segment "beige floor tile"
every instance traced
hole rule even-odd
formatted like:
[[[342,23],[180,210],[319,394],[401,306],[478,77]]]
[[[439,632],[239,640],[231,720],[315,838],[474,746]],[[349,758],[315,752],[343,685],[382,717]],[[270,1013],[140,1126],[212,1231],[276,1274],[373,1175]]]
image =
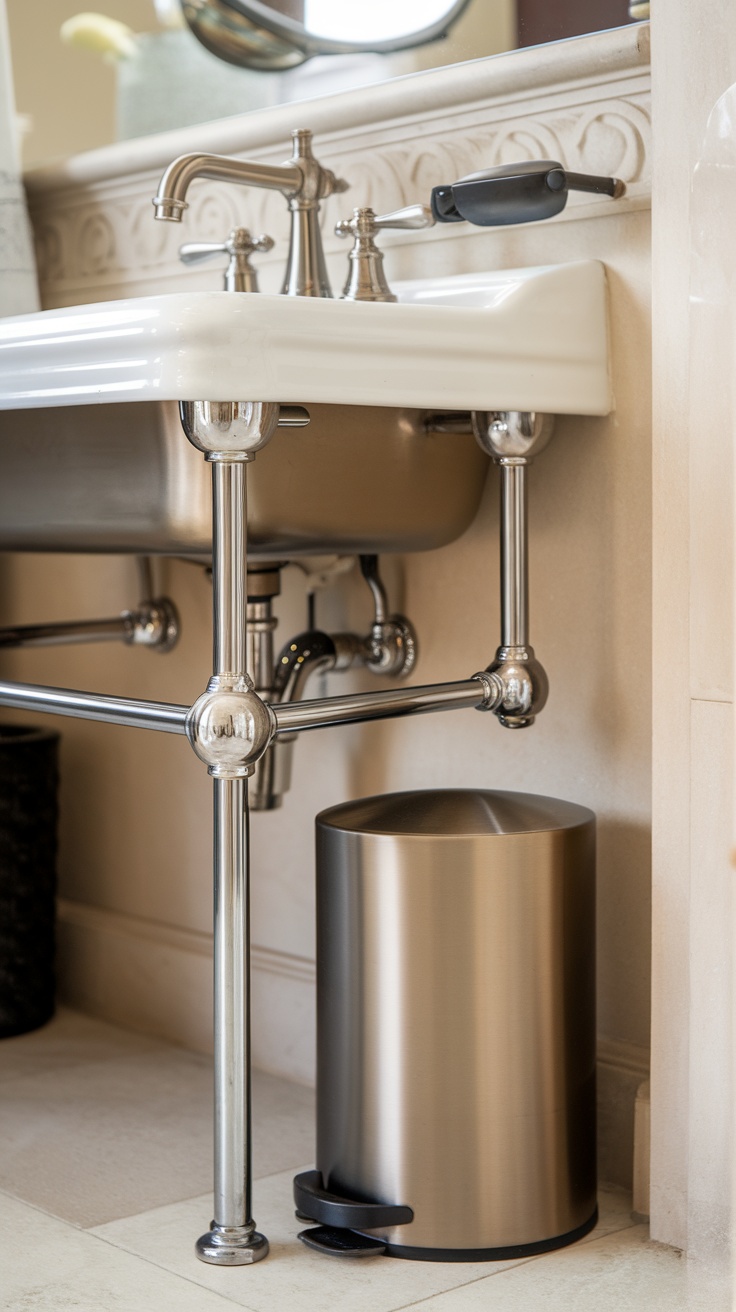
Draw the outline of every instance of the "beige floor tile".
[[[209,1221],[211,1206],[210,1196],[111,1223],[94,1231],[128,1250],[163,1263],[167,1268],[222,1293],[257,1312],[321,1312],[333,1308],[343,1312],[389,1312],[465,1282],[488,1276],[489,1263],[420,1263],[382,1258],[355,1260],[334,1259],[307,1250],[296,1238],[303,1225],[294,1218],[291,1189],[292,1171],[258,1182],[254,1192],[254,1212],[258,1225],[268,1237],[272,1247],[270,1257],[255,1267],[234,1272],[215,1269],[199,1263],[193,1253],[193,1242]],[[602,1226],[615,1229],[630,1224],[630,1202],[621,1191],[604,1191],[601,1200]],[[493,1263],[494,1272],[505,1271],[517,1263]]]
[[[128,1050],[125,1034],[116,1052],[104,1034],[100,1060],[92,1060],[94,1045],[83,1044],[83,1059],[74,1065],[45,1066],[0,1084],[0,1188],[61,1218],[88,1227],[202,1193],[212,1186],[212,1080],[210,1059],[160,1044],[147,1051]],[[254,1164],[257,1174],[270,1174],[313,1155],[313,1093],[309,1090],[257,1072],[254,1082],[255,1132]]]
[[[647,1227],[639,1226],[531,1260],[515,1268],[425,1300],[416,1300],[411,1312],[629,1312],[730,1312],[732,1305],[724,1284],[707,1283],[689,1270],[686,1260],[675,1250],[649,1242]]]
[[[0,1279],[0,1309],[4,1312],[165,1312],[225,1312],[233,1307],[231,1302],[101,1240],[6,1196],[0,1194],[0,1251],[3,1255]]]
[[[52,1020],[44,1026],[28,1034],[0,1040],[0,1084],[12,1079],[41,1075],[85,1062],[102,1060],[127,1054],[150,1051],[161,1046],[161,1041],[146,1036],[123,1030],[94,1018],[60,1007]]]
[[[273,1248],[269,1260],[253,1268],[221,1270],[197,1262],[192,1242],[209,1224],[211,1167],[211,1064],[208,1059],[65,1012],[50,1027],[11,1043],[0,1090],[0,1187],[65,1220],[96,1229],[88,1234],[41,1214],[41,1241],[46,1234],[61,1276],[56,1292],[42,1266],[30,1276],[20,1266],[10,1286],[12,1310],[90,1308],[100,1312],[122,1308],[146,1312],[149,1306],[181,1309],[223,1306],[222,1298],[256,1312],[390,1312],[421,1301],[430,1307],[460,1287],[497,1289],[496,1281],[526,1269],[529,1263],[433,1264],[376,1259],[362,1262],[333,1260],[305,1249],[296,1238],[301,1225],[293,1215],[291,1180],[298,1163],[313,1164],[313,1091],[258,1072],[254,1079],[256,1176],[255,1213]],[[606,1189],[600,1193],[601,1223],[584,1244],[594,1248],[602,1236],[631,1226],[629,1198],[623,1191]],[[128,1252],[132,1266],[105,1286],[98,1250],[79,1247],[85,1240]],[[181,1282],[187,1296],[158,1288],[157,1279]],[[91,1252],[89,1288],[82,1279]],[[4,1209],[20,1206],[5,1198]]]

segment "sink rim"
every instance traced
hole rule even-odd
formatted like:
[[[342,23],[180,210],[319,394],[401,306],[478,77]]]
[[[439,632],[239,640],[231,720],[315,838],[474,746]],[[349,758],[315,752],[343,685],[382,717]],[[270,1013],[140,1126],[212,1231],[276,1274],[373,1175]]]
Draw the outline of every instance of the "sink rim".
[[[0,409],[90,404],[107,401],[221,399],[448,409],[546,410],[557,413],[606,415],[613,407],[609,375],[605,268],[598,260],[397,283],[398,304],[214,292],[178,292],[55,309],[0,320]]]

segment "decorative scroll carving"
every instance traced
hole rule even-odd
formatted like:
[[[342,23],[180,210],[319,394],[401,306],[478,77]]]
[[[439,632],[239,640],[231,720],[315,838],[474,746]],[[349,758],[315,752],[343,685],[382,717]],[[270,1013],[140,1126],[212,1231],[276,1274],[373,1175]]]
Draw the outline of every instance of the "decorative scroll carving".
[[[621,83],[628,93],[617,98],[615,83],[600,87],[566,87],[539,106],[540,88],[534,93],[539,107],[489,103],[460,108],[442,119],[420,124],[395,119],[357,134],[333,134],[319,147],[321,160],[350,181],[348,196],[335,196],[325,203],[323,221],[327,250],[333,249],[332,226],[356,203],[386,211],[426,198],[432,186],[481,168],[525,158],[555,158],[571,169],[620,176],[629,187],[629,200],[641,206],[649,197],[651,123],[647,80],[640,76],[633,95],[630,81]],[[63,206],[55,209],[53,192],[37,198],[34,213],[39,272],[45,304],[74,303],[125,294],[127,284],[161,286],[179,275],[178,246],[190,238],[219,240],[234,225],[245,223],[253,230],[284,238],[271,262],[282,259],[288,223],[283,199],[276,193],[198,181],[192,187],[183,224],[154,223],[150,206],[159,174],[136,175],[126,187],[124,178],[75,194],[65,190]],[[280,161],[284,149],[247,152],[257,159]],[[593,212],[588,199],[573,199],[559,221],[587,203],[586,218]],[[610,214],[615,202],[596,197],[595,214]]]

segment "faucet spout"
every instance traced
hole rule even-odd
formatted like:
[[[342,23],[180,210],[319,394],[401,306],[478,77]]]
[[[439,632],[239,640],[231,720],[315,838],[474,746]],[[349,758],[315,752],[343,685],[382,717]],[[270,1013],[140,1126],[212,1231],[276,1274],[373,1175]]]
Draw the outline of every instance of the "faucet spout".
[[[318,219],[320,201],[333,193],[346,190],[348,185],[314,158],[311,147],[312,133],[302,128],[292,133],[293,147],[292,158],[282,165],[273,165],[210,154],[188,154],[175,159],[162,174],[157,194],[153,199],[156,220],[180,222],[187,205],[188,188],[194,180],[201,178],[280,191],[288,201],[292,217],[290,248],[283,288],[283,294],[331,297],[332,293],[327,274]]]
[[[217,155],[203,154],[187,154],[177,158],[167,167],[160,181],[158,193],[153,200],[155,219],[179,222],[188,204],[186,197],[190,185],[195,179],[204,178],[217,181],[236,183],[281,191],[289,197],[298,193],[302,183],[301,171],[293,165],[271,166]]]

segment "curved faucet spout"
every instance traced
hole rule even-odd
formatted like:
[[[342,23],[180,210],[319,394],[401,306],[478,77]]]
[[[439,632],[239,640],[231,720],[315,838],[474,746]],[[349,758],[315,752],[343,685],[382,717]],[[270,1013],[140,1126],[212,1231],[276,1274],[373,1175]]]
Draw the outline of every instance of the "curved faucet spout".
[[[267,165],[216,155],[194,153],[178,157],[167,168],[161,178],[157,195],[153,199],[155,219],[179,222],[188,204],[186,197],[191,181],[201,178],[282,191],[288,197],[297,195],[302,185],[302,173],[296,165]]]

